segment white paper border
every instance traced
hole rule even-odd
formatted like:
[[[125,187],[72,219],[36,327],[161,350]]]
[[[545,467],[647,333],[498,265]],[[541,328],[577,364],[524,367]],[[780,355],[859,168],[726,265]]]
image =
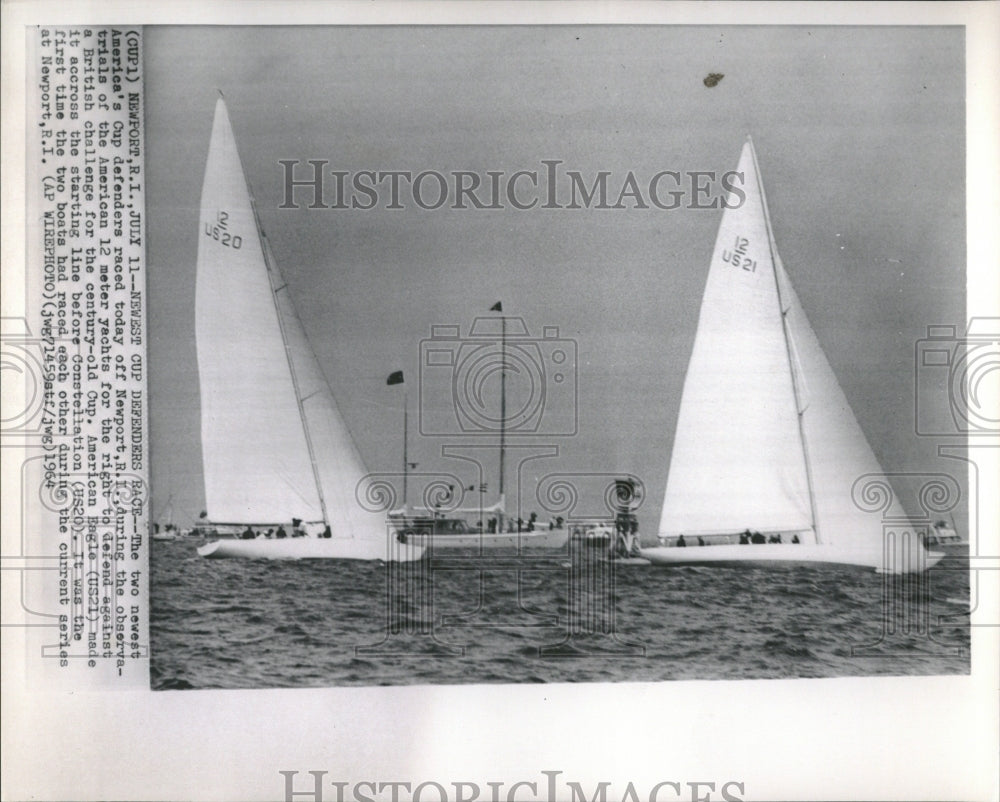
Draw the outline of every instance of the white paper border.
[[[4,659],[4,799],[279,799],[284,791],[278,770],[328,770],[328,779],[471,781],[542,781],[542,769],[558,770],[592,790],[602,779],[620,790],[631,780],[642,795],[658,781],[743,781],[745,799],[996,799],[998,739],[998,630],[975,630],[971,676],[641,684],[364,688],[286,691],[24,694],[22,661]],[[996,3],[716,3],[307,3],[206,1],[169,3],[5,3],[2,33],[3,115],[2,259],[4,316],[24,307],[18,270],[24,262],[23,190],[25,59],[24,26],[32,24],[528,24],[555,23],[967,25],[968,241],[969,315],[997,315],[1000,143],[1000,9]],[[997,575],[994,571],[973,623],[995,619]],[[981,531],[997,533],[996,499],[981,520]],[[995,458],[982,487],[997,478]],[[4,632],[6,656],[17,634]]]

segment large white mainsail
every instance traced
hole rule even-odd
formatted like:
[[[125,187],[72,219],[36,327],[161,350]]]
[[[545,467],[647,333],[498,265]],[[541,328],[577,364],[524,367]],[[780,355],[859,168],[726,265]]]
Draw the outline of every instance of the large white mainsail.
[[[796,402],[762,197],[757,191],[756,167],[749,143],[744,147],[737,171],[743,175],[744,202],[732,193],[726,201],[734,207],[725,209],[712,256],[693,349],[685,381],[671,459],[660,527],[660,535],[741,532],[749,525],[770,531],[798,531],[810,528],[811,515],[803,449],[798,427]]]
[[[746,140],[737,170],[744,177],[740,193],[729,193],[711,263],[681,403],[659,533],[661,537],[729,535],[749,529],[783,537],[782,543],[740,545],[709,538],[704,546],[644,548],[643,556],[657,563],[674,564],[802,561],[858,564],[895,572],[922,570],[941,557],[927,552],[899,504],[893,500],[880,516],[858,506],[853,495],[858,480],[887,482],[807,319],[778,256],[752,142]]]
[[[216,523],[247,525],[286,524],[295,519],[331,526],[332,538],[237,541],[204,551],[205,556],[322,556],[366,559],[399,558],[397,545],[388,543],[384,516],[364,509],[358,501],[367,472],[295,312],[283,278],[266,249],[224,101],[217,101],[201,200],[196,289],[196,331],[202,419],[202,446],[208,518]],[[420,555],[409,550],[406,560]]]

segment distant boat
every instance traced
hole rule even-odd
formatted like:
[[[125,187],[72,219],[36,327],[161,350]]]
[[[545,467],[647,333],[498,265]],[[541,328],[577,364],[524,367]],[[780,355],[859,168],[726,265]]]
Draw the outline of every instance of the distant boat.
[[[694,345],[685,380],[659,529],[660,546],[642,549],[642,555],[658,565],[748,565],[792,562],[860,565],[894,573],[918,572],[936,563],[943,555],[927,552],[901,507],[893,500],[883,516],[863,510],[854,501],[855,482],[884,475],[818,343],[778,256],[752,141],[747,138],[737,170],[743,177],[744,202],[731,193],[722,217],[705,288]]]
[[[201,428],[208,525],[260,533],[281,527],[307,536],[217,540],[197,549],[203,557],[242,557],[272,559],[321,558],[406,561],[420,558],[423,549],[395,540],[382,514],[362,508],[367,472],[316,359],[260,225],[224,101],[217,101],[201,199],[196,292],[196,332],[201,404]]]
[[[613,524],[609,523],[599,522],[591,525],[575,527],[571,538],[584,542],[588,545],[597,546],[607,548],[609,543],[615,534],[615,529]]]
[[[173,523],[173,497],[170,495],[166,504],[164,516],[166,520],[163,524],[152,524],[151,540],[155,541],[171,541],[175,540],[180,536],[180,532],[176,528]]]
[[[508,526],[503,526],[505,519],[502,501],[492,506],[483,508],[458,509],[442,514],[433,510],[417,508],[413,512],[401,510],[389,514],[401,541],[426,547],[433,545],[434,550],[447,549],[495,549],[499,548],[532,549],[559,549],[565,546],[569,538],[569,530],[563,527],[557,528],[544,524],[532,523],[530,532],[524,523],[520,532],[510,525],[510,518],[506,519]],[[479,524],[489,514],[500,531],[489,531],[489,525],[483,530]],[[479,516],[477,524],[472,526],[463,515]]]
[[[411,466],[408,455],[408,414],[407,393],[403,392],[403,432],[402,451],[403,507],[389,512],[389,521],[399,542],[427,547],[433,545],[436,550],[449,549],[484,549],[563,548],[569,539],[569,532],[565,529],[534,522],[534,515],[528,523],[518,522],[516,530],[513,519],[506,515],[503,482],[505,410],[505,371],[501,369],[500,470],[500,498],[494,505],[453,509],[449,508],[409,507],[407,494],[409,470]],[[387,378],[387,384],[406,386],[403,371],[396,371]],[[501,366],[504,365],[506,346],[506,323],[501,322]],[[479,488],[481,503],[488,487],[484,481]],[[455,486],[449,486],[446,498],[451,499]],[[500,312],[501,304],[497,303],[493,309]],[[475,485],[466,490],[475,491]]]
[[[953,525],[949,526],[945,521],[937,521],[932,527],[926,536],[924,542],[926,548],[942,552],[949,555],[956,556],[968,555],[969,541],[956,532]]]

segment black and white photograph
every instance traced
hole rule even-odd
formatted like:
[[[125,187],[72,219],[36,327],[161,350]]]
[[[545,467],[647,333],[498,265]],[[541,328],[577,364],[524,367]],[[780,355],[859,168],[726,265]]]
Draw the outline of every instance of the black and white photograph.
[[[914,365],[914,354],[957,347],[929,326],[962,319],[965,304],[964,47],[960,28],[497,27],[482,28],[153,28],[146,32],[152,469],[151,682],[153,689],[453,683],[773,678],[968,673],[968,462],[935,453],[951,429],[947,364]],[[961,413],[986,415],[958,397]]]
[[[5,67],[5,173],[3,363],[5,689],[17,700],[4,716],[4,750],[18,755],[11,798],[446,800],[994,799],[996,762],[998,345],[996,100],[987,91],[998,51],[981,30],[998,6],[874,4],[870,21],[836,4],[728,7],[526,4],[506,15],[461,4],[417,4],[427,15],[386,5],[258,6],[259,13],[212,1],[195,14],[121,6],[99,13],[4,8],[8,59],[23,70],[20,92]]]

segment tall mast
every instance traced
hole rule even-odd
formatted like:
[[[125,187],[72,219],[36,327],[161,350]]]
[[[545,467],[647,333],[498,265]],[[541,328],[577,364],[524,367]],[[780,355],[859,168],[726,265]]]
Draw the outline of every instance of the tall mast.
[[[273,258],[268,240],[261,225],[251,184],[238,149],[235,145],[235,134],[233,134],[235,151],[242,172],[250,203],[250,207],[257,231],[266,267],[278,280],[278,286],[274,287],[272,282],[272,298],[295,394],[297,404],[309,455],[313,475],[324,523],[329,525],[330,521],[320,479],[317,461],[307,418],[305,414],[304,403],[292,356],[285,325],[277,299],[277,294],[283,290],[287,293],[287,285]],[[221,90],[219,94],[231,131],[232,126]]]
[[[805,410],[794,361],[790,333],[788,328],[787,311],[782,295],[777,273],[778,258],[763,184],[752,139],[749,135],[747,139],[749,144],[755,172],[758,191],[761,199],[768,239],[768,245],[772,262],[772,275],[775,282],[780,311],[788,365],[791,374],[797,417],[798,427],[806,475],[813,529],[816,543],[821,543],[815,500],[815,491],[803,418]]]
[[[403,504],[404,514],[407,507],[407,487],[408,465],[408,414],[407,393],[404,388],[403,423]]]
[[[505,384],[506,368],[505,345],[506,333],[505,318],[501,312],[502,331],[501,348],[501,402],[499,470],[499,494],[502,502],[504,494],[504,467],[505,445],[506,404],[505,393]]]

